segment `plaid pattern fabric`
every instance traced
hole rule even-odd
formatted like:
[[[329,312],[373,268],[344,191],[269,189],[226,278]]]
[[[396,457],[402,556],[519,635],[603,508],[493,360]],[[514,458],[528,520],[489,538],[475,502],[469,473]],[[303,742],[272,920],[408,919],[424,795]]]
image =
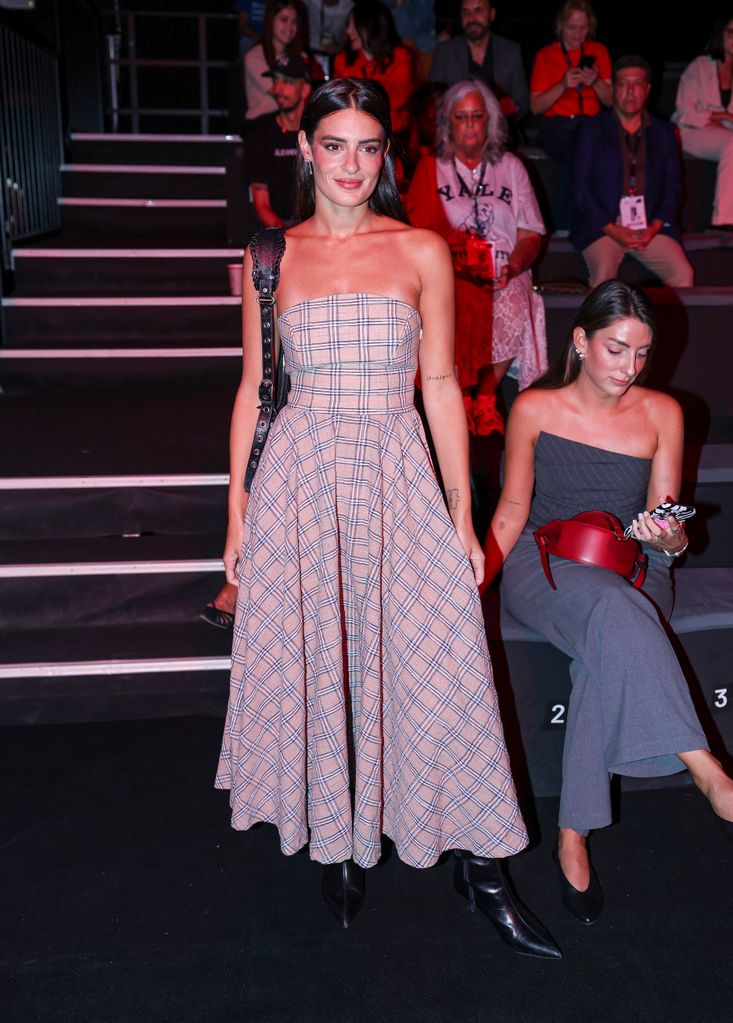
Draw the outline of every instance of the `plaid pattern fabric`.
[[[383,832],[393,840],[400,858],[413,866],[430,867],[444,850],[457,847],[490,857],[514,854],[528,841],[517,803],[498,711],[480,605],[470,566],[444,506],[412,395],[421,325],[418,311],[398,300],[360,294],[331,296],[300,303],[280,315],[280,333],[293,383],[288,404],[276,420],[254,482],[245,519],[230,698],[216,786],[231,789],[232,826],[241,830],[263,820],[278,826],[283,852],[291,854],[310,841],[310,857],[323,862],[355,861],[365,867],[377,863]]]

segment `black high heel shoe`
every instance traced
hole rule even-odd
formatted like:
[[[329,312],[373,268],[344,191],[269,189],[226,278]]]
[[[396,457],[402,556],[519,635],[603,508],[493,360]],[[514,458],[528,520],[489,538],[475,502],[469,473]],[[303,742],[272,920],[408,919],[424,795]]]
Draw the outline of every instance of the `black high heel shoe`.
[[[502,860],[472,856],[468,853],[456,850],[454,854],[455,859],[454,884],[458,893],[468,900],[470,910],[478,909],[488,917],[505,943],[520,954],[542,958],[561,959],[562,953],[552,937],[541,922],[525,907],[519,901],[513,893],[506,878]]]
[[[365,893],[365,869],[359,866],[352,859],[344,862],[324,865],[322,880],[322,893],[327,906],[345,930],[356,916],[363,902]]]
[[[590,879],[588,887],[582,891],[577,890],[569,881],[563,871],[556,845],[553,850],[553,859],[557,867],[560,878],[560,886],[562,902],[566,909],[581,922],[587,925],[593,924],[600,914],[602,909],[604,900],[602,888],[592,865],[589,860],[590,872]]]

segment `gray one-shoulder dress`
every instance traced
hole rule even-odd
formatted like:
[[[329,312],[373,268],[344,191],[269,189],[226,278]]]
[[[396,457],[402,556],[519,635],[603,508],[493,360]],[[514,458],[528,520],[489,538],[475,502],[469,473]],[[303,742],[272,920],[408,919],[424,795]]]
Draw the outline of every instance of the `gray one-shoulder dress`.
[[[651,460],[609,451],[541,431],[535,447],[535,490],[528,525],[505,563],[501,600],[513,615],[570,656],[572,690],[568,711],[563,760],[563,777],[559,824],[582,833],[611,824],[609,774],[645,777],[673,774],[685,768],[677,753],[709,747],[691,701],[688,686],[662,623],[672,610],[673,596],[669,559],[665,554],[648,549],[649,565],[643,590],[637,590],[613,571],[550,557],[556,591],[547,583],[532,532],[553,518],[567,518],[595,508],[610,511],[626,525],[646,506]]]

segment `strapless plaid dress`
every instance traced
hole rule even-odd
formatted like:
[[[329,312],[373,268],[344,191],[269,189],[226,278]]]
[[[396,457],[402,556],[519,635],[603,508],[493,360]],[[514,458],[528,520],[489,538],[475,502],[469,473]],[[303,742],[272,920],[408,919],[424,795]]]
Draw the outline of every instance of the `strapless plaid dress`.
[[[292,384],[288,403],[275,422],[255,478],[245,518],[233,650],[230,698],[216,785],[231,790],[232,826],[241,830],[263,820],[277,825],[283,852],[290,855],[309,842],[311,858],[328,864],[349,858],[368,868],[380,858],[382,833],[391,838],[402,861],[421,867],[431,866],[445,849],[460,848],[485,856],[509,856],[526,846],[526,833],[517,803],[500,721],[480,604],[470,565],[445,508],[412,395],[422,321],[417,310],[399,300],[364,294],[339,294],[301,302],[280,314],[279,329]]]

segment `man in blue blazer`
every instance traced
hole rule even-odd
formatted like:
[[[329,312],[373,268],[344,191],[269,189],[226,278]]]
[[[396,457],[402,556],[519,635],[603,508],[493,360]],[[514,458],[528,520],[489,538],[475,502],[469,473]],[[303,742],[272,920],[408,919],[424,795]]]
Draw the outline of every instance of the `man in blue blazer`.
[[[682,238],[677,219],[681,195],[681,165],[676,137],[670,124],[649,114],[646,109],[650,88],[650,66],[642,57],[628,56],[620,59],[614,66],[612,107],[584,121],[578,129],[573,167],[573,193],[576,209],[570,240],[586,259],[591,287],[616,276],[625,255],[638,259],[668,286],[688,287],[693,285],[693,272],[682,248]]]
[[[462,0],[460,11],[462,35],[436,45],[429,75],[430,80],[451,85],[474,78],[484,81],[498,97],[503,115],[522,117],[529,110],[529,93],[519,44],[497,35],[490,30],[496,11],[489,0]]]

